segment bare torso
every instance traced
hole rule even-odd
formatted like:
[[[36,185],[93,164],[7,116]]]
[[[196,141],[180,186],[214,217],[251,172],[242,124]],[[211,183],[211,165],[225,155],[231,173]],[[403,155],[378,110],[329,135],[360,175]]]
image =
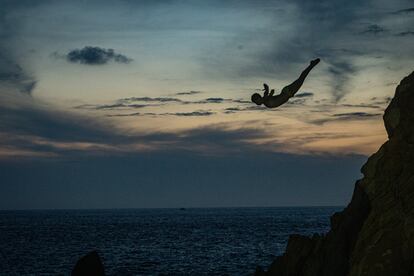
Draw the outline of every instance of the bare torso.
[[[275,96],[271,96],[265,97],[263,103],[266,107],[270,108],[274,108],[279,106],[287,102],[291,96],[287,91],[285,93],[284,88],[280,94]]]

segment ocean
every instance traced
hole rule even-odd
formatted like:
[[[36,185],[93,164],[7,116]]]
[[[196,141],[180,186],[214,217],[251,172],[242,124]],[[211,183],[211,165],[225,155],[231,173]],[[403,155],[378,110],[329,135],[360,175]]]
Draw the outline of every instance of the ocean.
[[[275,207],[273,208],[201,208],[179,209],[123,209],[101,210],[46,210],[24,211],[0,211],[0,275],[68,275],[78,259],[90,251],[97,250],[103,260],[106,275],[252,275],[257,265],[266,268],[276,256],[282,254],[287,243],[288,236],[293,233],[309,235],[328,232],[329,226],[329,217],[344,207]]]

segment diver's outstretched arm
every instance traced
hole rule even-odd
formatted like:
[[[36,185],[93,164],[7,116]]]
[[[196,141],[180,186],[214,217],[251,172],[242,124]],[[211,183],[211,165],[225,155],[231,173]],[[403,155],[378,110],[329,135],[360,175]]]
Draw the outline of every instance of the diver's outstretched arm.
[[[309,66],[302,72],[298,79],[294,81],[294,82],[287,86],[282,89],[282,93],[289,93],[289,97],[293,97],[296,92],[299,91],[300,87],[301,87],[310,71],[320,62],[320,59],[318,58],[316,59],[311,61]]]

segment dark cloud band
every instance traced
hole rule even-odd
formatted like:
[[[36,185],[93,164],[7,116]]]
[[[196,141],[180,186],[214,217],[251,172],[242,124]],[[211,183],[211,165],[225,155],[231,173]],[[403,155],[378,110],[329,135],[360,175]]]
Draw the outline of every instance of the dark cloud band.
[[[297,94],[294,96],[298,98],[312,97],[314,94],[315,93],[308,92],[305,92]]]
[[[78,63],[88,65],[102,65],[106,64],[110,62],[122,63],[126,64],[131,62],[132,59],[124,55],[116,53],[113,49],[106,49],[98,47],[87,46],[83,48],[71,50],[66,56],[67,61],[74,63]]]
[[[179,92],[174,95],[176,95],[180,96],[181,95],[193,95],[203,93],[200,91],[189,91],[187,92]]]

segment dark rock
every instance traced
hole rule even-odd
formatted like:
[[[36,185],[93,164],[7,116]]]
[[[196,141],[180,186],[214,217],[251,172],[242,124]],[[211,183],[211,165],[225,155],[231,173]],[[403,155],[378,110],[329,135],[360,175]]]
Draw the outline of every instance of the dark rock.
[[[71,274],[73,276],[105,276],[104,267],[100,258],[97,252],[96,251],[92,251],[78,260]]]
[[[265,276],[266,274],[266,272],[259,266],[256,267],[255,275],[258,276]]]
[[[289,239],[286,251],[283,255],[276,258],[267,272],[257,271],[256,275],[297,276],[331,276],[360,275],[369,276],[414,275],[414,72],[402,80],[396,91],[395,96],[387,108],[384,115],[384,122],[389,140],[383,144],[377,152],[371,156],[361,170],[364,176],[361,180],[356,182],[352,200],[344,210],[335,214],[331,218],[331,230],[324,236],[305,237],[298,235],[292,235]]]

